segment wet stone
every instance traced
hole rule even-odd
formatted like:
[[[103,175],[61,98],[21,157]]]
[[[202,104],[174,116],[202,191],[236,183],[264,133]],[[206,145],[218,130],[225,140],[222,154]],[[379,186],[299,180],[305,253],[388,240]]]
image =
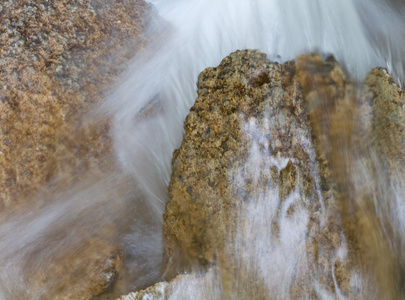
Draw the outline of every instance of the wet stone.
[[[170,257],[179,251],[191,265],[219,265],[224,298],[240,297],[255,299],[268,299],[268,288],[277,296],[299,298],[303,295],[315,297],[318,288],[313,283],[315,279],[325,291],[333,294],[335,289],[333,258],[339,249],[347,249],[342,226],[337,219],[329,222],[337,208],[333,198],[326,191],[332,187],[322,187],[321,183],[331,182],[327,168],[319,169],[317,148],[312,137],[312,129],[308,117],[308,110],[296,65],[292,62],[281,64],[270,62],[264,54],[253,50],[235,51],[224,59],[218,67],[205,69],[198,77],[198,97],[185,122],[185,134],[182,144],[173,157],[173,171],[169,188],[169,197],[164,216],[164,231],[166,242],[166,254]],[[356,263],[347,264],[346,257],[342,257],[343,262],[339,267],[339,282],[345,295],[352,295],[351,287],[344,285],[356,268]],[[336,62],[321,62],[319,68],[309,57],[307,66],[310,70],[319,69],[322,75],[332,73],[338,76],[343,73]],[[285,266],[276,267],[280,261],[288,260],[293,272],[289,274],[281,271]],[[283,282],[291,282],[287,287],[274,283],[271,278],[278,278]]]
[[[30,209],[34,214],[37,207],[52,205],[63,191],[69,190],[90,178],[101,177],[113,169],[111,155],[112,147],[108,120],[86,121],[81,120],[93,105],[103,101],[103,95],[126,67],[129,60],[142,46],[143,40],[138,38],[144,30],[143,19],[149,7],[143,0],[114,1],[84,0],[39,1],[25,0],[3,0],[0,5],[0,137],[0,220],[6,219],[14,211]],[[119,246],[112,242],[117,232],[109,217],[113,214],[106,209],[93,214],[104,220],[96,225],[97,229],[83,228],[83,217],[69,225],[70,232],[93,233],[84,241],[78,238],[75,245],[67,245],[57,256],[47,255],[50,250],[27,254],[29,262],[23,265],[21,272],[28,278],[21,278],[21,284],[5,284],[10,295],[9,299],[89,299],[113,285],[122,257]],[[67,229],[58,231],[57,237],[68,235]],[[39,248],[48,244],[35,240]],[[45,195],[39,190],[47,184]],[[61,222],[56,222],[52,227],[58,227]],[[92,213],[87,212],[87,217],[91,219]],[[51,237],[49,243],[57,238]]]

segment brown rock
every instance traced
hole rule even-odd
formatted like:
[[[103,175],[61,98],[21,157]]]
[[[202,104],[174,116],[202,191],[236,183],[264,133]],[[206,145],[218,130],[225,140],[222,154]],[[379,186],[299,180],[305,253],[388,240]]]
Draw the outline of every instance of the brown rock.
[[[170,283],[164,282],[159,282],[152,286],[140,291],[130,293],[130,294],[121,297],[116,300],[140,300],[145,299],[158,300],[162,300],[167,299],[167,291],[169,284]]]
[[[387,298],[403,298],[405,293],[403,286],[403,276],[405,268],[405,258],[403,254],[404,242],[404,230],[403,217],[404,207],[403,194],[405,190],[404,152],[405,146],[404,134],[405,130],[405,100],[402,89],[395,84],[393,79],[384,68],[374,68],[366,78],[355,114],[357,130],[354,139],[356,160],[352,161],[353,167],[353,180],[355,184],[355,191],[358,208],[356,212],[359,220],[359,239],[364,250],[365,269],[376,278]],[[369,232],[375,232],[371,236]]]
[[[30,282],[31,286],[31,293],[44,299],[90,299],[96,295],[103,293],[115,283],[121,263],[122,253],[111,244],[99,239],[89,239],[82,245],[72,251],[69,248],[49,265]],[[72,274],[77,275],[72,278]],[[81,253],[83,250],[85,254]]]
[[[167,254],[172,255],[178,248],[191,262],[196,261],[203,265],[219,263],[225,297],[240,297],[260,299],[271,297],[287,297],[298,298],[304,295],[314,297],[323,293],[331,295],[338,293],[354,296],[357,292],[350,280],[358,272],[355,259],[345,240],[340,220],[335,217],[338,207],[331,193],[331,176],[328,166],[328,156],[320,157],[313,140],[311,126],[307,118],[308,109],[297,75],[296,66],[292,61],[285,64],[272,63],[260,52],[248,50],[234,52],[223,60],[218,67],[205,69],[198,78],[198,97],[185,122],[186,133],[180,149],[175,151],[172,163],[173,171],[169,188],[169,198],[164,216],[164,233],[167,240]],[[331,96],[345,94],[345,75],[336,62],[326,63],[317,56],[301,57],[297,66],[302,69],[306,66],[319,72],[318,80],[330,80],[324,92]],[[308,94],[311,90],[304,84],[304,91]],[[302,80],[306,80],[303,73],[299,73]]]
[[[0,81],[2,85],[0,91],[1,107],[0,111],[1,141],[1,156],[0,193],[3,205],[7,205],[13,201],[21,198],[21,192],[28,194],[49,180],[56,172],[54,153],[60,153],[60,141],[72,136],[76,130],[72,127],[84,114],[92,103],[98,102],[106,89],[116,78],[134,52],[135,39],[143,29],[141,24],[142,18],[148,7],[143,1],[134,0],[113,2],[82,0],[53,2],[45,0],[38,2],[28,0],[18,1],[2,1],[0,20],[3,30],[0,35]],[[93,150],[74,150],[74,158],[69,165],[75,162],[76,169],[81,167],[80,156],[105,155],[110,151],[109,142],[97,142],[110,139],[104,130],[95,128],[86,140],[95,140]],[[83,142],[82,146],[90,143]]]
[[[366,88],[365,94],[371,96],[366,100],[368,105],[372,107],[372,119],[369,124],[372,130],[373,144],[380,156],[383,156],[387,161],[391,170],[393,170],[398,166],[405,166],[405,150],[405,97],[402,89],[396,85],[392,77],[385,69],[379,68],[374,68],[368,75],[365,80]]]
[[[10,214],[19,214],[29,208],[33,214],[40,213],[49,203],[58,203],[64,190],[85,189],[98,180],[105,180],[115,166],[111,157],[111,145],[108,120],[82,120],[92,105],[101,101],[103,95],[124,69],[132,56],[142,48],[143,17],[150,8],[143,0],[96,1],[86,0],[38,1],[24,0],[20,1],[6,0],[0,4],[0,153],[0,218],[4,221]],[[112,284],[123,254],[116,243],[116,206],[108,206],[108,201],[102,200],[105,205],[103,210],[91,204],[87,210],[88,222],[76,215],[62,228],[57,224],[50,224],[56,228],[49,238],[60,242],[55,249],[60,249],[62,244],[67,247],[55,254],[38,241],[39,245],[26,255],[32,258],[30,262],[23,266],[24,282],[15,288],[9,285],[10,297],[21,299],[34,295],[46,299],[88,299],[102,292]],[[64,213],[71,216],[75,210],[71,208]],[[46,191],[37,191],[47,183]],[[21,295],[17,291],[21,288],[26,289]],[[80,233],[78,238],[73,236],[74,231]],[[80,213],[81,203],[75,203]],[[75,244],[65,245],[73,240]],[[118,196],[112,192],[108,196]]]
[[[405,188],[403,172],[398,166],[402,160],[404,147],[403,134],[404,123],[402,90],[395,84],[392,78],[384,69],[376,68],[369,73],[362,88],[348,80],[333,58],[323,62],[317,55],[302,55],[296,60],[307,103],[309,120],[320,166],[326,182],[330,182],[336,206],[335,210],[342,220],[345,236],[350,246],[349,260],[361,267],[364,278],[362,296],[376,294],[381,298],[402,298],[401,277],[403,262],[399,249],[392,249],[389,245],[403,245],[398,231],[392,227],[401,226],[396,219],[397,211],[402,207],[393,189]]]
[[[136,300],[149,299],[153,300],[174,299],[193,299],[197,300],[214,299],[222,299],[222,296],[218,271],[215,267],[204,273],[185,274],[181,274],[177,276],[169,282],[164,281],[142,290],[128,294],[117,299],[118,300]]]

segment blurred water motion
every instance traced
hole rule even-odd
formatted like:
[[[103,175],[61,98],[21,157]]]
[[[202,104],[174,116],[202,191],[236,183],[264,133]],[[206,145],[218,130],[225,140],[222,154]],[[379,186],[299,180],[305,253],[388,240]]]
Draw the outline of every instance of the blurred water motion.
[[[116,167],[107,174],[79,182],[68,191],[52,190],[50,203],[37,208],[20,210],[3,219],[0,228],[0,259],[3,267],[0,271],[0,295],[5,299],[29,299],[52,298],[53,279],[35,282],[32,275],[51,272],[43,266],[57,262],[62,251],[71,251],[70,259],[79,251],[83,241],[102,234],[124,249],[133,272],[120,291],[142,288],[161,279],[162,242],[161,227],[170,176],[173,151],[179,147],[184,133],[183,122],[197,96],[195,86],[198,75],[204,68],[217,66],[224,57],[238,49],[259,49],[273,61],[283,62],[294,59],[301,53],[317,52],[325,56],[331,53],[359,86],[372,67],[380,66],[388,69],[399,85],[404,82],[403,61],[405,54],[405,38],[404,9],[401,2],[343,0],[339,1],[243,0],[152,0],[158,16],[153,18],[146,33],[150,42],[134,59],[119,83],[113,88],[106,101],[90,115],[95,119],[111,118]],[[358,297],[373,297],[374,286],[362,285],[370,280],[379,284],[376,295],[392,298],[403,296],[405,221],[404,192],[403,148],[391,150],[389,139],[375,147],[368,144],[367,127],[370,121],[365,112],[367,101],[358,97],[359,93],[355,91],[337,105],[328,93],[322,95],[322,83],[310,82],[306,88],[317,93],[321,102],[309,114],[318,137],[323,136],[321,143],[327,159],[331,162],[332,176],[336,183],[338,210],[333,212],[342,223],[342,249],[336,249],[336,260],[345,258],[345,246],[363,249],[361,261],[364,275],[370,273],[370,279],[353,273],[351,284],[359,288]],[[306,264],[305,249],[300,253],[308,217],[306,210],[298,212],[294,219],[282,218],[280,231],[281,247],[270,253],[279,258],[276,265],[266,266],[261,256],[259,242],[272,243],[260,222],[274,214],[273,208],[252,206],[246,212],[246,218],[251,220],[249,231],[256,231],[257,247],[245,248],[250,260],[244,264],[263,277],[263,285],[270,298],[283,298],[289,293],[291,280],[295,275],[297,259]],[[192,294],[201,292],[208,298],[220,299],[222,291],[217,282],[203,291],[188,287]],[[337,286],[333,291],[317,290],[320,298],[345,298]],[[377,112],[379,120],[387,125],[384,103]],[[177,290],[172,297],[185,300],[191,296]],[[114,235],[105,234],[111,221],[117,229]],[[377,133],[380,138],[392,134],[384,129]],[[219,279],[211,270],[208,275],[214,281]],[[403,115],[398,115],[398,126],[403,125]],[[64,233],[57,233],[67,227],[72,229]],[[359,245],[350,244],[352,240],[360,240]],[[291,231],[292,222],[298,230]],[[351,231],[356,239],[346,235]],[[352,228],[356,222],[362,226]],[[394,134],[404,133],[398,129]]]

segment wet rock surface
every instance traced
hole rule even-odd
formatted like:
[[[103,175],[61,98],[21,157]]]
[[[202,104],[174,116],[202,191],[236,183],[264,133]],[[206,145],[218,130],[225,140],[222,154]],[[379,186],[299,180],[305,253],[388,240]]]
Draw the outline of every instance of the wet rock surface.
[[[167,289],[169,285],[169,283],[165,282],[161,282],[152,286],[140,291],[134,292],[124,296],[122,296],[116,300],[139,300],[143,299],[160,300],[167,299]]]
[[[222,299],[221,283],[218,276],[218,271],[216,268],[212,268],[203,273],[183,274],[178,275],[170,281],[160,282],[143,290],[119,297],[117,300],[134,300],[149,299],[153,300],[174,299],[194,299],[198,300],[213,299]]]
[[[404,95],[385,70],[376,68],[368,75],[356,108],[356,89],[333,58],[323,59],[316,55],[304,55],[284,64],[272,63],[259,51],[246,50],[236,52],[225,58],[219,67],[206,69],[198,78],[198,98],[185,122],[186,135],[180,148],[174,154],[172,179],[169,187],[170,201],[166,207],[164,228],[168,256],[179,250],[191,266],[220,265],[214,274],[180,276],[170,283],[160,283],[144,291],[129,295],[125,299],[149,297],[160,299],[169,295],[174,299],[197,297],[195,286],[188,293],[181,293],[192,283],[199,288],[201,300],[209,297],[262,299],[269,296],[299,298],[303,295],[320,298],[335,295],[357,298],[366,288],[373,297],[374,288],[363,275],[378,269],[385,270],[372,279],[394,290],[389,298],[400,298],[395,285],[403,276],[403,263],[394,260],[401,255],[402,243],[389,247],[391,235],[397,238],[395,226],[401,226],[390,213],[391,208],[403,204],[391,201],[404,183],[401,165],[404,157]],[[5,0],[0,5],[0,158],[0,192],[2,213],[6,214],[14,207],[28,202],[38,208],[54,195],[37,195],[37,188],[46,184],[67,190],[77,181],[87,177],[74,178],[78,171],[87,171],[101,178],[113,168],[108,120],[96,123],[80,121],[91,105],[100,101],[108,86],[124,68],[130,57],[142,47],[143,16],[149,8],[144,2],[136,0],[109,1],[97,0],[52,1]],[[123,196],[117,191],[108,196],[103,209],[78,210],[78,217],[65,228],[55,228],[49,235],[63,247],[63,238],[76,230],[78,234],[91,231],[80,219],[81,213],[91,210],[103,222],[98,231],[82,237],[79,244],[58,253],[44,264],[41,246],[32,255],[24,281],[31,288],[14,297],[24,298],[37,296],[46,299],[88,299],[107,291],[114,283],[124,256],[115,239],[117,207],[108,205],[110,199]],[[386,217],[393,221],[384,223],[376,213],[370,186],[392,206],[385,210]],[[376,227],[389,235],[370,240],[364,237]],[[365,171],[368,177],[357,176],[362,172],[353,172],[353,167]],[[385,169],[384,182],[378,172],[382,165]],[[366,249],[384,248],[374,253]],[[361,158],[358,163],[347,156]],[[374,155],[381,158],[376,166]],[[383,182],[384,188],[375,185]]]
[[[227,299],[244,298],[257,299],[317,297],[358,297],[402,298],[403,259],[401,253],[400,219],[397,214],[403,210],[403,202],[397,192],[404,188],[403,164],[404,94],[385,69],[379,68],[372,69],[361,86],[351,81],[331,55],[324,60],[318,55],[300,55],[295,61],[281,65],[267,61],[265,55],[256,51],[246,50],[233,53],[224,59],[217,68],[209,68],[200,74],[198,82],[198,98],[185,122],[185,135],[181,148],[175,151],[172,164],[173,172],[169,188],[170,201],[166,207],[164,229],[168,257],[179,250],[191,265],[218,265],[205,271],[196,287],[190,275],[180,275],[165,285],[164,299],[188,299],[189,295]],[[178,294],[171,292],[180,285],[185,292]],[[146,290],[138,295],[143,295],[154,296],[154,292]],[[130,294],[128,299],[137,299],[138,294]]]
[[[0,63],[0,81],[2,85],[0,91],[1,107],[0,112],[1,138],[0,149],[1,153],[0,192],[3,205],[7,205],[13,201],[21,198],[21,193],[27,194],[50,179],[57,170],[54,154],[61,152],[60,142],[66,139],[80,141],[81,145],[62,151],[73,152],[74,159],[69,159],[69,164],[64,163],[57,166],[80,168],[83,163],[78,157],[86,157],[88,162],[93,157],[104,155],[110,151],[106,126],[98,125],[90,130],[81,128],[81,139],[72,137],[75,131],[71,128],[81,118],[92,103],[99,102],[102,95],[124,68],[129,59],[140,46],[134,47],[135,39],[143,30],[142,19],[148,8],[144,1],[94,1],[86,0],[64,1],[10,1],[1,2]],[[83,147],[90,141],[96,147]]]
[[[257,51],[247,50],[234,52],[224,59],[218,67],[205,69],[198,78],[198,97],[185,122],[185,135],[180,149],[175,151],[172,164],[173,171],[169,188],[169,200],[164,216],[164,233],[167,240],[167,252],[169,256],[178,250],[191,261],[204,265],[219,264],[224,293],[224,297],[246,297],[260,299],[268,296],[300,298],[303,294],[312,297],[339,292],[353,297],[359,292],[353,282],[359,271],[354,248],[347,244],[341,220],[335,217],[339,210],[339,204],[334,194],[333,175],[330,169],[330,156],[317,149],[322,148],[321,133],[314,143],[312,127],[321,122],[311,120],[311,109],[304,97],[310,91],[300,81],[326,80],[336,99],[351,99],[351,85],[346,85],[346,76],[335,61],[327,62],[316,56],[303,56],[297,59],[298,63],[290,62],[283,64],[270,62],[265,55]],[[279,282],[289,282],[288,286],[281,286]],[[271,278],[279,278],[276,283]],[[307,72],[312,69],[318,72]]]
[[[362,96],[358,102],[355,114],[357,139],[353,142],[355,151],[353,151],[356,159],[353,163],[353,179],[356,197],[359,207],[357,214],[361,224],[360,237],[364,249],[374,249],[365,252],[366,266],[375,273],[380,286],[390,287],[391,293],[388,297],[395,298],[403,298],[405,291],[402,284],[405,265],[403,250],[404,245],[402,216],[404,209],[403,192],[405,188],[404,154],[405,144],[404,136],[405,128],[405,116],[404,112],[405,102],[403,91],[394,81],[392,77],[385,69],[375,68],[367,75],[362,91]],[[368,233],[372,227],[379,229],[372,239]],[[382,269],[386,272],[377,272]]]
[[[385,69],[379,68],[375,68],[368,75],[365,80],[365,100],[372,109],[372,118],[368,128],[370,132],[368,137],[372,138],[372,143],[379,153],[379,155],[387,160],[390,169],[395,169],[395,166],[404,166],[405,150],[405,136],[404,132],[405,128],[405,97],[402,89],[398,87],[391,75]]]
[[[113,286],[117,278],[122,262],[122,252],[112,244],[105,241],[100,238],[94,238],[88,240],[73,251],[69,250],[63,252],[53,260],[51,264],[45,266],[44,270],[35,276],[30,283],[32,287],[31,294],[40,296],[43,299],[91,299],[95,296],[103,293]],[[72,274],[77,274],[73,278]],[[26,294],[25,297],[31,297]]]
[[[101,102],[105,93],[122,72],[133,55],[142,49],[144,25],[143,21],[150,8],[143,0],[107,1],[101,0],[23,1],[5,0],[0,3],[0,189],[0,220],[19,214],[29,207],[32,214],[40,214],[58,203],[65,191],[76,189],[88,190],[90,185],[98,180],[106,180],[114,166],[111,156],[111,140],[108,120],[91,119],[85,115],[93,105]],[[9,292],[10,299],[37,297],[44,299],[88,299],[105,291],[114,283],[123,255],[116,238],[117,206],[107,205],[111,199],[85,205],[78,199],[70,202],[71,207],[60,217],[57,225],[53,224],[45,233],[54,244],[54,250],[48,248],[48,243],[39,243],[43,236],[38,236],[38,245],[23,259],[31,258],[24,266],[24,284],[15,287],[11,283],[2,290]],[[12,264],[14,258],[3,253],[3,266]],[[45,220],[51,220],[54,212],[50,209]],[[83,211],[87,211],[87,216],[91,221],[83,218]],[[19,248],[15,258],[26,248]],[[3,231],[2,241],[9,239]],[[37,189],[47,184],[46,191]],[[104,202],[104,208],[97,207]],[[112,192],[111,197],[118,196]],[[23,263],[15,261],[16,265]]]
[[[313,140],[316,146],[317,156],[324,174],[333,187],[332,191],[337,204],[336,212],[343,224],[345,237],[352,250],[348,257],[362,268],[363,280],[360,288],[362,295],[372,295],[373,292],[383,298],[403,298],[402,281],[403,259],[400,253],[402,245],[400,233],[401,223],[398,213],[403,210],[403,202],[398,195],[404,187],[405,178],[402,166],[404,143],[403,137],[404,123],[403,109],[404,101],[403,92],[384,68],[373,68],[365,79],[362,85],[351,82],[338,66],[332,57],[325,61],[314,55],[302,55],[297,59],[300,81],[303,87],[308,108],[308,116],[311,124]]]

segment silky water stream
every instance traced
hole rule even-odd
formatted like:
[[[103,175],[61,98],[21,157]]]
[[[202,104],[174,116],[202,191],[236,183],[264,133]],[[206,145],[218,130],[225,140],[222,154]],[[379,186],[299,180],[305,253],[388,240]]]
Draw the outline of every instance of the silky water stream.
[[[151,0],[154,15],[145,34],[149,41],[144,50],[135,57],[118,84],[112,89],[105,102],[91,114],[91,118],[111,117],[115,156],[120,168],[102,177],[83,181],[72,190],[58,193],[51,204],[11,214],[0,224],[0,295],[5,299],[53,299],[47,285],[37,287],[30,276],[39,270],[44,261],[57,260],[59,253],[74,248],[105,224],[105,212],[124,229],[117,239],[123,246],[128,258],[128,278],[120,293],[148,286],[179,270],[163,270],[162,221],[170,178],[173,151],[180,146],[184,132],[184,121],[197,96],[196,85],[198,74],[207,67],[217,66],[225,56],[238,49],[257,49],[266,54],[270,60],[282,63],[296,58],[299,54],[315,52],[324,55],[332,54],[356,84],[360,84],[372,67],[379,66],[387,68],[398,84],[402,84],[405,52],[405,9],[401,2],[343,0],[339,1],[243,0]],[[337,227],[338,245],[324,255],[328,260],[321,272],[308,250],[308,231],[311,213],[306,207],[297,207],[292,217],[288,213],[289,206],[301,196],[298,190],[293,191],[279,209],[279,191],[257,188],[252,204],[243,208],[242,223],[225,251],[241,253],[233,263],[252,278],[251,282],[238,274],[226,276],[213,270],[208,271],[203,282],[184,281],[174,287],[171,298],[182,299],[260,298],[281,299],[293,297],[331,299],[348,297],[337,284],[337,266],[349,258],[350,239],[346,223],[354,215],[368,229],[364,238],[364,256],[349,273],[348,286],[355,298],[401,298],[404,276],[405,207],[403,203],[405,188],[403,166],[397,164],[394,179],[387,181],[383,162],[374,151],[363,152],[348,148],[347,144],[330,141],[332,157],[344,158],[345,174],[333,172],[332,176],[345,178],[337,181],[344,197],[336,197],[337,209],[326,204],[321,193],[308,195],[304,202],[314,199],[319,203],[319,222],[317,232],[321,234],[324,228]],[[262,132],[275,124],[279,127],[290,126],[282,120],[269,119],[260,126],[251,121],[241,127],[257,139],[252,141],[247,163],[253,179],[275,166],[279,171],[287,167],[290,158],[259,152],[257,145],[270,142],[261,140]],[[338,117],[337,122],[356,128],[360,119],[354,112]],[[310,169],[316,186],[321,184],[315,163]],[[278,219],[277,242],[268,222]],[[318,251],[323,252],[322,238],[312,235]],[[334,283],[331,288],[324,284],[324,276],[330,276]],[[253,289],[249,284],[260,279],[260,288]],[[315,157],[315,149],[310,147],[308,155]],[[338,201],[352,201],[349,205],[340,205]],[[65,232],[68,226],[81,229]],[[372,165],[363,162],[371,159]],[[319,109],[318,114],[328,113]]]

